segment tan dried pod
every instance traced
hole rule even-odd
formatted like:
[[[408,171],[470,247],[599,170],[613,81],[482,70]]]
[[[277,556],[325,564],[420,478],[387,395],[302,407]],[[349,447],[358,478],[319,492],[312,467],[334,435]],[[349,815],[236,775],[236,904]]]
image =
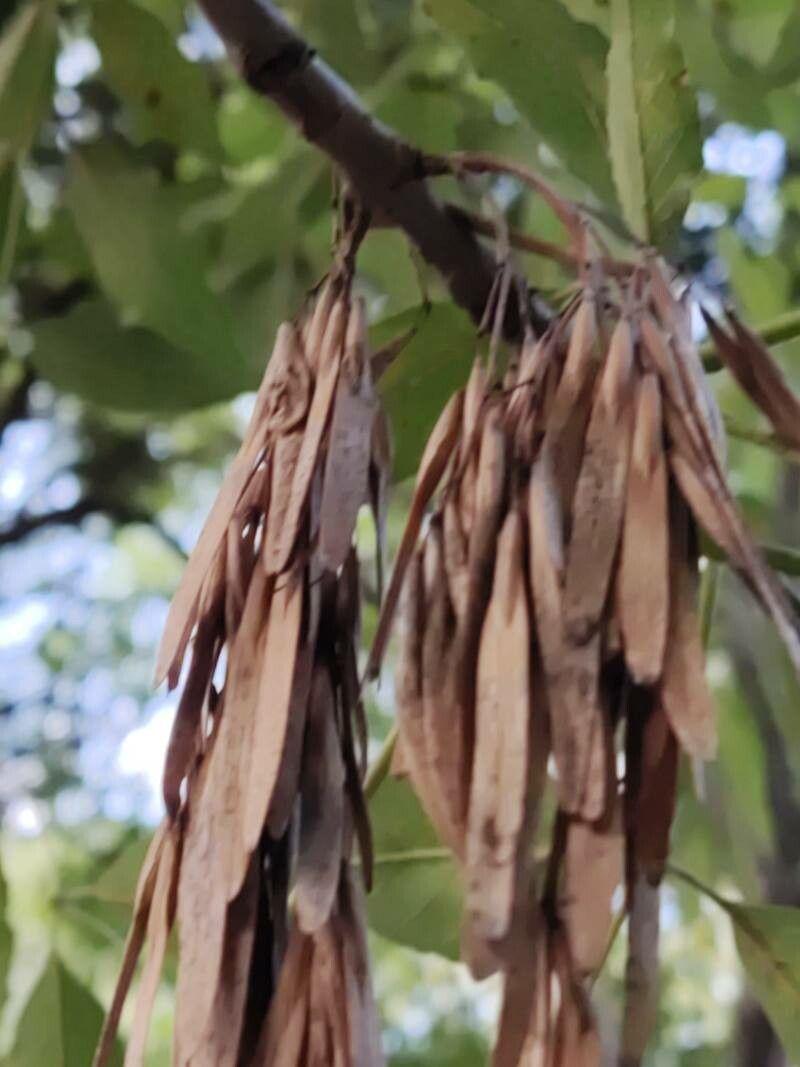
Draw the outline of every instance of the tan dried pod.
[[[492,592],[482,630],[477,669],[475,716],[475,741],[467,829],[466,865],[468,918],[473,928],[472,937],[497,945],[509,934],[514,909],[520,851],[526,849],[526,822],[530,773],[530,726],[532,693],[531,640],[525,564],[524,527],[520,513],[514,507],[508,513],[498,540]]]
[[[635,412],[635,424],[629,470],[621,553],[617,581],[617,607],[628,670],[638,684],[651,684],[659,678],[663,666],[669,614],[669,527],[667,465],[664,452],[660,389],[656,375],[646,373],[638,385]]]
[[[177,902],[179,958],[174,1060],[181,1065],[252,1063],[269,996],[282,974],[290,891],[294,888],[301,928],[316,932],[325,926],[341,893],[354,837],[358,838],[364,878],[370,878],[371,840],[362,787],[363,763],[355,751],[366,747],[356,665],[359,636],[357,560],[350,544],[358,508],[367,498],[378,406],[372,391],[362,309],[350,314],[350,283],[346,271],[323,289],[309,322],[282,328],[239,454],[225,481],[175,599],[159,663],[175,679],[193,629],[192,659],[168,754],[164,787],[175,834],[181,829],[184,842],[148,873],[149,936],[150,948],[129,1055],[131,1065],[140,1062],[166,937]],[[287,979],[297,1003],[277,1005],[283,1031],[280,1058],[303,1062],[311,999],[306,950],[301,942]],[[144,907],[138,911],[118,993],[97,1057],[104,1064],[148,918]],[[355,400],[363,416],[355,444],[337,421],[351,422]],[[315,1030],[319,1056],[335,1026]],[[377,456],[378,476],[385,479],[386,454]],[[251,997],[251,980],[266,985]],[[224,661],[224,681],[212,681]],[[334,515],[331,498],[346,504]],[[349,1053],[340,1041],[339,1058]]]

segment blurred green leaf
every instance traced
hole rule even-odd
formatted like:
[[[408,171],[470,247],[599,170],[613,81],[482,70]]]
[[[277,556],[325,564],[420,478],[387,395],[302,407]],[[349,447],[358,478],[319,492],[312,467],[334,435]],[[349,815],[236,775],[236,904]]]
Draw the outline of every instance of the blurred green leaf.
[[[7,919],[8,894],[6,881],[1,867],[0,866],[0,1011],[1,1013],[6,998],[7,990],[7,980],[11,960],[13,941],[12,932]]]
[[[751,987],[781,1039],[787,1052],[793,1057],[800,1055],[800,909],[780,906],[749,906],[727,903],[725,907],[733,922],[735,941]]]
[[[743,177],[736,175],[712,173],[703,173],[692,187],[692,201],[721,203],[728,208],[739,207],[743,202],[746,192],[747,183]]]
[[[576,19],[593,24],[607,36],[610,36],[610,23],[609,0],[560,0]]]
[[[139,876],[146,853],[150,843],[150,835],[142,832],[124,846],[120,852],[101,870],[96,878],[89,884],[70,890],[67,899],[92,899],[103,903],[128,906],[132,907]]]
[[[254,384],[245,376],[243,367],[176,347],[150,329],[121,326],[112,307],[101,298],[80,303],[64,317],[45,319],[31,327],[34,340],[33,363],[41,374],[61,390],[102,406],[123,411],[175,412],[194,408],[234,396]]]
[[[399,482],[415,473],[427,438],[449,397],[465,382],[476,351],[475,328],[470,318],[453,304],[441,303],[428,308],[419,307],[389,318],[377,325],[372,332],[373,343],[376,348],[416,326],[416,333],[386,372],[380,383],[380,390],[390,416],[395,444],[394,478]]]
[[[267,107],[263,99],[244,86],[235,86],[226,93],[219,105],[217,118],[219,138],[226,153],[237,164],[249,163],[256,159],[271,156],[286,139],[288,128],[285,120],[280,113]]]
[[[57,22],[55,6],[50,0],[28,0],[7,24],[0,42],[0,169],[11,158],[27,150],[35,137],[43,115],[49,104],[53,77],[53,65],[57,43]]]
[[[230,396],[243,386],[248,371],[237,345],[231,312],[225,301],[212,292],[204,273],[205,254],[198,236],[184,231],[173,198],[163,193],[151,172],[130,166],[124,155],[110,144],[101,144],[72,155],[67,200],[88,250],[102,287],[117,305],[124,323],[151,328],[176,347],[192,354],[200,374],[212,375],[217,367],[230,378],[230,386],[221,395]]]
[[[772,905],[745,905],[727,900],[688,872],[671,866],[671,874],[712,900],[727,913],[732,922],[735,942],[751,988],[767,1014],[789,1055],[794,1057],[800,1054],[800,908]]]
[[[592,26],[574,20],[558,0],[425,0],[425,8],[441,26],[463,44],[478,74],[497,82],[508,93],[515,105],[574,175],[592,187],[602,198],[613,201],[613,187],[607,154],[605,65],[608,43],[602,34]]]
[[[458,872],[450,853],[441,846],[410,786],[406,781],[389,777],[381,785],[370,804],[376,860],[373,888],[367,899],[369,924],[376,932],[393,941],[423,952],[434,952],[452,959],[459,959],[459,933],[461,910],[461,892]]]
[[[208,79],[200,66],[189,61],[179,52],[174,38],[158,18],[129,0],[99,0],[94,5],[93,32],[102,56],[104,72],[112,89],[123,99],[131,113],[134,138],[139,141],[160,138],[178,146],[212,156],[218,153],[215,112]]]
[[[726,26],[728,45],[758,65],[766,65],[775,55],[795,5],[794,0],[760,0],[756,5],[750,0],[730,0],[718,14],[718,22]]]
[[[747,318],[754,322],[768,321],[786,311],[790,295],[791,277],[788,268],[777,256],[758,256],[747,250],[734,230],[725,227],[718,235],[718,249],[729,269],[732,288]]]
[[[103,1019],[103,1010],[91,992],[79,983],[57,956],[51,954],[29,999],[18,1025],[13,1047],[4,1067],[87,1067],[91,1062]],[[116,1066],[122,1063],[121,1049],[118,1044],[110,1062]]]
[[[701,141],[695,94],[684,81],[684,62],[680,49],[671,37],[670,8],[660,0],[611,0],[612,45],[608,54],[608,133],[613,175],[624,217],[634,234],[646,242],[665,244],[679,225],[688,202],[691,183],[701,167]]]

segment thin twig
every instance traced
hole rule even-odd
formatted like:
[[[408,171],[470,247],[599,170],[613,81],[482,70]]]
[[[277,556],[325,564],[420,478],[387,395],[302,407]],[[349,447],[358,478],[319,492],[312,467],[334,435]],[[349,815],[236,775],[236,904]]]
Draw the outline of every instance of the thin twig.
[[[369,768],[365,777],[363,793],[367,801],[371,800],[389,774],[394,751],[398,737],[398,729],[395,724],[386,738],[378,755]]]

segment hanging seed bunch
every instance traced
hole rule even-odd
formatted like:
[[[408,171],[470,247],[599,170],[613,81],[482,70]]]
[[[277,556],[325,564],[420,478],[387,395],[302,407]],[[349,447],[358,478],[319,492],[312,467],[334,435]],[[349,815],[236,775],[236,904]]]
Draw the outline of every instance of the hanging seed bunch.
[[[185,679],[170,741],[163,780],[167,819],[155,837],[142,872],[125,962],[96,1063],[105,1063],[139,950],[146,939],[148,948],[125,1065],[141,1065],[149,1020],[170,928],[177,923],[179,954],[173,1062],[180,1067],[263,1065],[371,1065],[382,1063],[366,951],[361,889],[350,867],[354,837],[358,840],[363,877],[370,881],[371,843],[362,785],[366,754],[366,728],[355,663],[359,637],[359,567],[352,541],[358,509],[370,500],[381,526],[389,462],[386,422],[373,388],[363,305],[351,299],[352,249],[348,250],[300,322],[282,324],[239,452],[229,470],[172,602],[160,650],[156,675],[175,687],[184,668]]]
[[[690,330],[690,308],[673,294],[663,265],[652,255],[624,275],[608,276],[598,258],[585,273],[578,297],[539,340],[528,336],[501,383],[476,359],[468,383],[448,403],[427,444],[368,668],[373,677],[379,669],[398,602],[402,621],[397,679],[399,738],[395,767],[409,776],[434,826],[459,861],[466,893],[462,952],[477,977],[499,970],[505,975],[505,996],[493,1062],[500,1067],[582,1067],[600,1063],[601,1049],[586,986],[603,962],[612,930],[612,896],[624,883],[629,924],[629,961],[621,1063],[639,1064],[655,1014],[659,889],[668,853],[680,752],[708,761],[716,748],[715,708],[705,680],[705,659],[698,614],[698,526],[719,545],[777,627],[799,671],[800,639],[785,593],[750,539],[726,481],[721,424]],[[765,348],[734,317],[732,335],[711,323],[721,354],[784,436],[798,437],[800,410]],[[543,873],[537,845],[548,832],[552,845]]]

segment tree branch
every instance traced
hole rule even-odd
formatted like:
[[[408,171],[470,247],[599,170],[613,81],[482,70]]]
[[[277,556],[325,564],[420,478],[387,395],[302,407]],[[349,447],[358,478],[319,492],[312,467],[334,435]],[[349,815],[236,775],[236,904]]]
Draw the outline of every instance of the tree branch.
[[[257,92],[270,98],[293,122],[304,137],[330,157],[368,208],[385,214],[410,237],[428,263],[441,272],[455,301],[479,323],[483,315],[496,271],[494,257],[481,245],[463,216],[449,210],[432,193],[423,175],[421,153],[371,116],[350,87],[320,59],[269,0],[199,0],[203,10],[226,44],[232,60],[246,82]],[[530,312],[534,327],[541,330],[550,318],[547,307],[532,293]],[[510,301],[505,326],[507,336],[519,335],[519,316],[515,301]]]
[[[8,525],[0,529],[0,548],[18,543],[37,531],[51,527],[77,525],[91,514],[104,514],[118,525],[141,524],[151,527],[180,557],[186,558],[186,553],[180,545],[163,527],[152,514],[144,510],[113,501],[105,501],[89,495],[80,499],[74,504],[67,507],[39,514],[21,513]]]

